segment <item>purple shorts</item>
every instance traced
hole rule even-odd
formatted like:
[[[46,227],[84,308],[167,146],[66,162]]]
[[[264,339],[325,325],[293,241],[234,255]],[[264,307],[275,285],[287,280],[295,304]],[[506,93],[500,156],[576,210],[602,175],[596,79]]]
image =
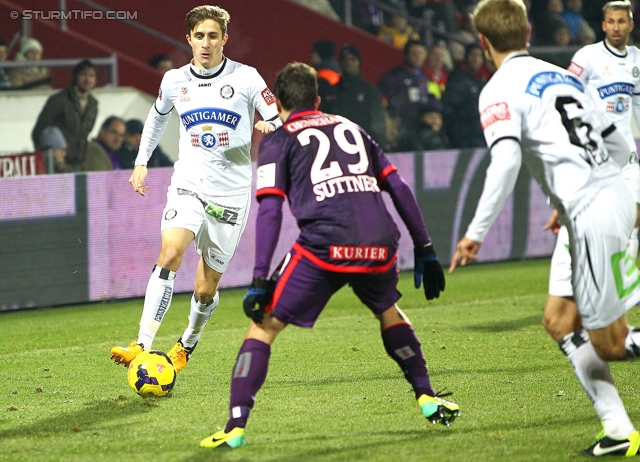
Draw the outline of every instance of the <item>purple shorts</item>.
[[[292,324],[302,327],[312,327],[332,295],[346,284],[350,285],[358,298],[375,314],[381,314],[393,306],[402,297],[396,287],[399,279],[397,264],[395,260],[386,271],[373,273],[349,272],[338,272],[325,269],[315,264],[294,246],[285,260],[286,263],[273,290],[271,302],[266,307],[266,312],[271,312],[274,317],[287,324]]]

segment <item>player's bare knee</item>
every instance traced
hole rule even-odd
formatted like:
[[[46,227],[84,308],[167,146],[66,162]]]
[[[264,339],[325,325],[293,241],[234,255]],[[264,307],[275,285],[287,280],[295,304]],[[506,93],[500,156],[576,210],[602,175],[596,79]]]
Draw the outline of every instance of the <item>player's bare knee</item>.
[[[216,282],[206,281],[196,281],[194,285],[194,292],[197,300],[201,303],[207,303],[211,301],[214,297],[217,291],[218,284]]]
[[[544,328],[554,340],[559,341],[569,334],[582,327],[581,321],[574,302],[572,298],[568,297],[550,296],[545,307],[542,322]]]
[[[181,263],[183,255],[183,252],[178,246],[166,245],[162,248],[160,255],[158,259],[158,265],[164,268],[170,269],[173,271],[177,271]]]

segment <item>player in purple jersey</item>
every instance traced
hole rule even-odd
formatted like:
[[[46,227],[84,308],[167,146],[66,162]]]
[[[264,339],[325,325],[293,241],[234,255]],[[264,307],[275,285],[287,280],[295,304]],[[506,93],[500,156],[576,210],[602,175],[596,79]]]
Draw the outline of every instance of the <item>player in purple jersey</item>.
[[[423,282],[427,300],[439,297],[445,286],[445,280],[413,193],[375,142],[357,125],[345,118],[316,111],[318,104],[316,71],[304,64],[294,62],[281,70],[276,79],[275,94],[280,118],[285,125],[264,138],[260,146],[258,164],[257,197],[260,203],[256,227],[261,231],[257,242],[253,282],[244,300],[244,311],[252,319],[247,336],[239,352],[231,380],[230,415],[226,428],[201,441],[203,447],[236,447],[245,445],[245,427],[257,393],[266,379],[272,344],[279,333],[289,324],[311,328],[331,296],[348,283],[380,322],[385,350],[399,365],[413,388],[423,415],[430,421],[448,426],[460,413],[458,405],[438,397],[432,387],[420,343],[409,321],[396,304],[401,295],[396,288],[398,282],[397,251],[399,232],[383,203],[381,190],[388,192],[411,235],[415,246],[415,285],[418,289]],[[279,236],[282,219],[282,206],[286,196],[301,231],[299,237],[272,277],[266,279]]]

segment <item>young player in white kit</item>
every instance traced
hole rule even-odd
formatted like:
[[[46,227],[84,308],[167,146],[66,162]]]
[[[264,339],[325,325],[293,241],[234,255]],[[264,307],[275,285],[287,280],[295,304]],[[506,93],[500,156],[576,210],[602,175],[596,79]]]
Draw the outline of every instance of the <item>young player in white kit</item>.
[[[640,273],[627,252],[627,240],[636,218],[635,203],[622,179],[620,167],[610,156],[629,157],[629,150],[623,136],[596,110],[594,101],[582,82],[567,71],[529,56],[526,50],[529,31],[524,4],[519,0],[483,0],[476,8],[474,15],[482,46],[498,70],[482,91],[479,103],[482,125],[492,158],[476,213],[465,235],[457,245],[450,271],[475,259],[489,228],[500,211],[515,182],[522,160],[526,163],[559,215],[559,222],[568,229],[572,262],[572,284],[579,313],[579,329],[561,341],[560,346],[571,360],[589,348],[606,361],[640,358],[640,332],[627,326],[625,312],[640,300]],[[593,445],[583,452],[588,455],[620,454],[635,455],[640,445],[639,434],[628,419],[608,419],[600,414],[605,422],[605,431]]]
[[[611,1],[604,5],[602,26],[606,38],[601,42],[583,47],[574,56],[568,70],[581,79],[594,98],[596,105],[624,136],[631,152],[630,157],[616,159],[623,167],[623,177],[636,203],[640,203],[640,175],[635,142],[631,129],[632,108],[636,120],[640,120],[640,101],[636,95],[640,92],[640,50],[627,44],[633,25],[631,6],[627,1]],[[571,259],[567,229],[559,226],[553,216],[545,227],[559,234],[552,258],[549,282],[549,295],[544,311],[543,324],[547,332],[562,346],[570,344],[572,338],[588,337],[583,328],[573,295]],[[597,355],[591,344],[587,341],[578,349],[567,354],[578,379],[590,397],[603,423],[605,434],[620,440],[633,428],[613,381],[608,363]],[[638,249],[637,221],[629,239],[628,250],[632,261],[636,260]]]
[[[136,165],[129,181],[136,192],[144,196],[148,188],[144,183],[147,173],[146,165],[164,130],[174,106],[181,119],[178,161],[169,187],[161,224],[162,248],[147,287],[137,340],[126,347],[112,347],[111,356],[115,363],[127,365],[142,351],[151,349],[152,343],[171,302],[175,275],[179,268],[184,254],[193,240],[201,257],[197,268],[188,326],[178,341],[168,353],[178,372],[185,366],[200,337],[201,331],[219,303],[218,283],[233,256],[246,223],[249,211],[252,173],[250,152],[255,110],[264,118],[254,125],[257,130],[266,134],[281,125],[273,96],[263,79],[254,68],[230,60],[222,54],[223,46],[228,41],[227,26],[230,18],[228,12],[216,6],[199,6],[187,13],[187,40],[193,49],[193,60],[187,65],[164,74],[158,97],[146,120]]]

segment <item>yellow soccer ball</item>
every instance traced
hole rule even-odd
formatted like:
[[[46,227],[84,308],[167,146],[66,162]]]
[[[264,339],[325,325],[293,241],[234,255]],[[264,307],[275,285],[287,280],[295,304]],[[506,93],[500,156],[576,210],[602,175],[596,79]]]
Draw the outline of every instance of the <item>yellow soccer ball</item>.
[[[135,392],[144,398],[153,396],[160,397],[168,394],[174,386],[176,378],[176,372],[170,358],[163,352],[155,350],[152,350],[139,353],[129,365],[127,373],[128,383]]]

